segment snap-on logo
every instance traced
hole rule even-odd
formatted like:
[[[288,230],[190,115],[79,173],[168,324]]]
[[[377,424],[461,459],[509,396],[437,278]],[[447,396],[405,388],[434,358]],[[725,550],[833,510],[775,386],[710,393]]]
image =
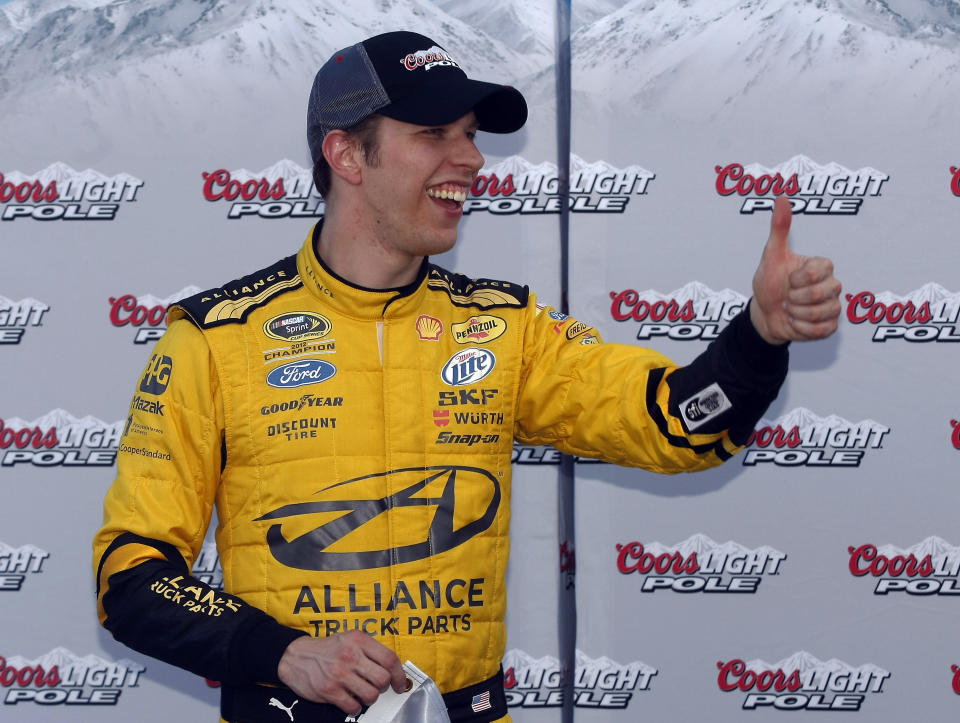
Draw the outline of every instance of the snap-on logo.
[[[437,466],[401,469],[353,478],[318,491],[310,500],[282,506],[256,519],[277,521],[267,529],[266,537],[270,551],[279,562],[291,568],[320,571],[342,571],[378,568],[426,559],[454,548],[487,530],[495,519],[501,500],[501,487],[494,475],[480,468],[460,466]],[[401,529],[402,523],[413,512],[406,509],[418,507],[433,515],[429,528],[416,535],[401,536],[397,547],[383,548],[383,529]],[[290,520],[297,526],[314,514],[329,520],[307,533],[283,533],[283,521]],[[477,504],[478,498],[486,501],[485,507]],[[383,497],[386,489],[398,490]],[[457,507],[458,490],[462,509]],[[338,513],[330,520],[329,513]]]
[[[267,385],[279,388],[291,388],[315,384],[326,381],[334,376],[338,369],[332,364],[324,360],[314,359],[307,359],[284,364],[270,371],[266,377]]]
[[[441,373],[442,380],[450,386],[462,386],[475,383],[487,377],[494,368],[496,361],[494,354],[488,350],[472,347],[455,354],[444,366]]]

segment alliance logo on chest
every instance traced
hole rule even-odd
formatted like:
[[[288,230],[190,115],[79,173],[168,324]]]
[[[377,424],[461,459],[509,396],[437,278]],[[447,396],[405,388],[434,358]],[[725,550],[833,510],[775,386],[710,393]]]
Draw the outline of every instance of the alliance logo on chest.
[[[488,350],[471,347],[453,355],[444,366],[441,372],[441,377],[445,383],[451,386],[462,386],[476,383],[489,375],[495,366],[496,358],[494,354]]]

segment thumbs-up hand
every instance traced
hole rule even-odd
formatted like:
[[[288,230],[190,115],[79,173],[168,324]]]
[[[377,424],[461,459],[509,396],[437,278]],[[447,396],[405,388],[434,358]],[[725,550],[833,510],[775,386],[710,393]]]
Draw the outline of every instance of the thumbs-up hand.
[[[753,279],[753,301],[750,306],[751,321],[758,332],[769,344],[780,344],[790,341],[804,341],[824,338],[836,331],[841,310],[840,296],[841,284],[833,275],[833,264],[828,258],[800,256],[789,248],[788,239],[792,216],[791,203],[784,197],[777,197],[773,213],[769,237]]]

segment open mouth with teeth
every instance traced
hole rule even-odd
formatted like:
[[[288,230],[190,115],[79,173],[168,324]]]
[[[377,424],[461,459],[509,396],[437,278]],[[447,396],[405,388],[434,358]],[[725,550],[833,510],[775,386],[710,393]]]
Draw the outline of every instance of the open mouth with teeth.
[[[452,185],[444,185],[426,189],[426,194],[431,198],[439,201],[444,202],[452,207],[460,207],[467,198],[467,191],[465,187]]]

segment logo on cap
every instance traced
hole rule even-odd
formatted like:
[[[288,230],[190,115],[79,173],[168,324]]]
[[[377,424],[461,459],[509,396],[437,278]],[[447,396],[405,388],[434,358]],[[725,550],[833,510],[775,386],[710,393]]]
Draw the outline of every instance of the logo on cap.
[[[401,59],[401,63],[409,72],[421,67],[429,70],[437,66],[450,66],[460,68],[459,64],[451,58],[449,54],[439,47],[434,45],[430,49],[417,51],[406,55],[405,57]]]

